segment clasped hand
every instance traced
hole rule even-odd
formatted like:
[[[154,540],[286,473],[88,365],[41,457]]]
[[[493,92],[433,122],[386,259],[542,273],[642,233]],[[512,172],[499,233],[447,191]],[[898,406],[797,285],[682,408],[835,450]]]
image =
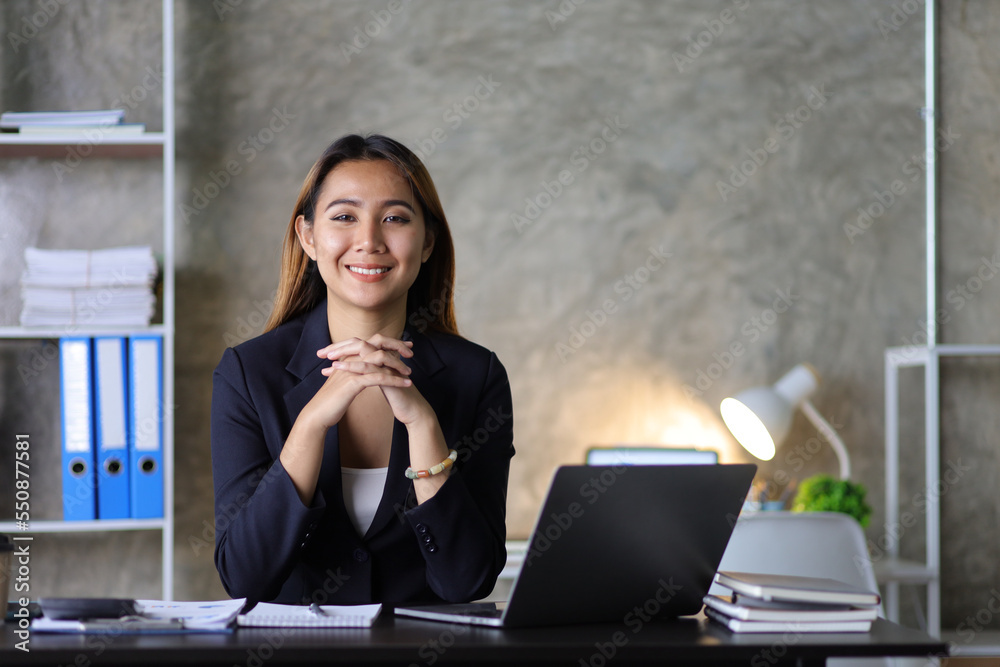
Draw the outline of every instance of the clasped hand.
[[[332,365],[320,371],[328,378],[312,401],[325,426],[329,427],[340,421],[348,407],[363,390],[369,387],[380,387],[396,419],[408,426],[430,412],[430,406],[414,386],[409,376],[412,371],[401,359],[413,357],[412,343],[377,334],[366,340],[352,338],[334,343],[317,351],[317,356],[332,361]]]

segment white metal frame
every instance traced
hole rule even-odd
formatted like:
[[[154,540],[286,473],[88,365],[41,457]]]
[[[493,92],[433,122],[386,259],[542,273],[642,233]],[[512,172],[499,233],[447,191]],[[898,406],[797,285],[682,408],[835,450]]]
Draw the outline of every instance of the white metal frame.
[[[938,343],[937,316],[937,208],[938,204],[937,187],[938,172],[935,145],[937,126],[937,28],[936,1],[925,3],[925,106],[923,110],[927,162],[926,177],[925,229],[926,241],[925,273],[926,277],[926,344],[922,346],[892,347],[885,350],[885,419],[886,551],[889,558],[875,564],[884,588],[887,618],[899,621],[899,588],[901,584],[926,584],[927,615],[926,628],[929,634],[940,636],[940,546],[941,534],[940,495],[937,491],[940,480],[940,364],[943,357],[1000,356],[1000,345],[942,345]],[[899,408],[899,370],[908,367],[924,367],[925,443],[926,554],[924,562],[900,561]]]
[[[150,146],[162,145],[163,232],[163,324],[142,329],[141,334],[156,333],[163,336],[163,411],[164,515],[162,519],[138,520],[134,519],[83,521],[31,521],[27,534],[151,530],[161,530],[162,548],[162,599],[173,600],[174,490],[174,343],[175,339],[174,202],[175,135],[174,114],[174,0],[162,0],[163,128],[162,133],[148,133],[138,137],[110,137],[100,142],[104,146],[117,146],[136,156],[146,156]],[[53,146],[76,144],[78,137],[70,141],[57,136],[29,137],[7,134],[0,136],[0,155],[6,146],[35,149],[41,154]],[[60,338],[66,334],[66,329],[27,327],[0,327],[0,339],[41,339]],[[104,327],[77,331],[75,335],[131,335],[137,331]],[[14,521],[0,522],[0,532],[19,532]]]

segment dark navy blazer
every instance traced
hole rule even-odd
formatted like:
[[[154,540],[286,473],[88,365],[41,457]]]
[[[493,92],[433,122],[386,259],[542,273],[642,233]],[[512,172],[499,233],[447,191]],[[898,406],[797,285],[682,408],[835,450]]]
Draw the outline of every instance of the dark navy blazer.
[[[211,428],[216,527],[215,562],[225,588],[231,596],[288,603],[352,604],[378,602],[392,604],[471,600],[488,595],[505,563],[505,508],[509,461],[513,454],[511,393],[505,369],[491,351],[456,336],[407,329],[403,337],[413,341],[413,358],[404,360],[411,368],[414,385],[435,410],[448,446],[458,451],[458,459],[450,477],[434,497],[417,506],[412,483],[403,473],[410,462],[406,427],[395,421],[386,486],[372,524],[364,536],[358,535],[348,516],[343,499],[337,426],[328,429],[318,485],[311,506],[304,506],[278,457],[297,415],[326,379],[320,370],[330,362],[316,357],[316,351],[330,343],[325,300],[317,309],[225,352],[214,374]]]

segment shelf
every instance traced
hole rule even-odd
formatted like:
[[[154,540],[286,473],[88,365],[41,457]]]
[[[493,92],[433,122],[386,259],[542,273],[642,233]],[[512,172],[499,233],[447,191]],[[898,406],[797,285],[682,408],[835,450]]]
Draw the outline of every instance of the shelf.
[[[12,535],[21,535],[47,533],[66,533],[118,531],[153,530],[162,530],[166,523],[164,519],[110,519],[106,520],[84,521],[41,520],[29,521],[29,530],[21,530],[16,522],[10,521],[0,521],[0,533],[6,533]]]
[[[152,325],[148,327],[81,327],[73,328],[69,326],[51,327],[26,327],[14,326],[0,327],[0,339],[25,339],[29,340],[46,339],[57,339],[65,337],[131,336],[154,335],[163,335],[167,329],[162,325]]]
[[[162,157],[166,138],[163,133],[147,133],[139,135],[110,136],[94,138],[80,134],[54,135],[21,135],[14,133],[1,133],[0,138],[0,158],[19,158],[26,157],[84,159],[95,157],[110,158],[155,158]]]
[[[966,623],[962,631],[946,631],[941,633],[941,639],[949,643],[950,655],[954,657],[1000,657],[1000,631],[983,629],[976,632],[971,626]]]
[[[893,559],[888,558],[872,563],[878,584],[892,583],[917,584],[924,584],[935,581],[938,577],[938,573],[921,562],[901,559]]]
[[[162,191],[162,294],[158,299],[162,308],[161,322],[150,326],[64,325],[38,327],[0,326],[0,340],[43,340],[74,336],[84,337],[115,336],[132,337],[148,335],[162,336],[162,404],[166,406],[162,424],[163,518],[83,521],[30,520],[28,530],[21,530],[15,520],[0,521],[0,532],[20,536],[46,533],[51,534],[99,535],[117,531],[151,531],[160,533],[161,549],[161,600],[173,600],[174,528],[174,423],[170,407],[174,404],[175,269],[174,265],[175,213],[174,30],[174,0],[161,0],[162,74],[162,132],[128,133],[98,128],[87,130],[79,128],[43,134],[0,133],[0,159],[31,158],[25,165],[10,165],[11,169],[33,166],[36,159],[50,160],[57,173],[63,164],[68,170],[89,159],[155,159],[161,163],[160,176]],[[45,443],[58,455],[60,442]],[[107,165],[127,170],[134,168],[134,164]],[[47,482],[56,489],[60,481],[58,477]],[[81,27],[74,24],[65,27],[75,30]],[[102,243],[111,235],[105,234]]]

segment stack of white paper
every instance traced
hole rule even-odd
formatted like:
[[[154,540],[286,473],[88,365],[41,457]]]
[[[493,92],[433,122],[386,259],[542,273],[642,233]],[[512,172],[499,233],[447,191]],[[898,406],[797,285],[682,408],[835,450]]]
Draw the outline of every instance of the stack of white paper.
[[[23,326],[81,326],[144,327],[149,325],[155,306],[153,286],[158,266],[148,245],[87,251],[83,250],[45,250],[28,247],[25,252],[26,267],[21,279],[23,307],[20,320]]]

